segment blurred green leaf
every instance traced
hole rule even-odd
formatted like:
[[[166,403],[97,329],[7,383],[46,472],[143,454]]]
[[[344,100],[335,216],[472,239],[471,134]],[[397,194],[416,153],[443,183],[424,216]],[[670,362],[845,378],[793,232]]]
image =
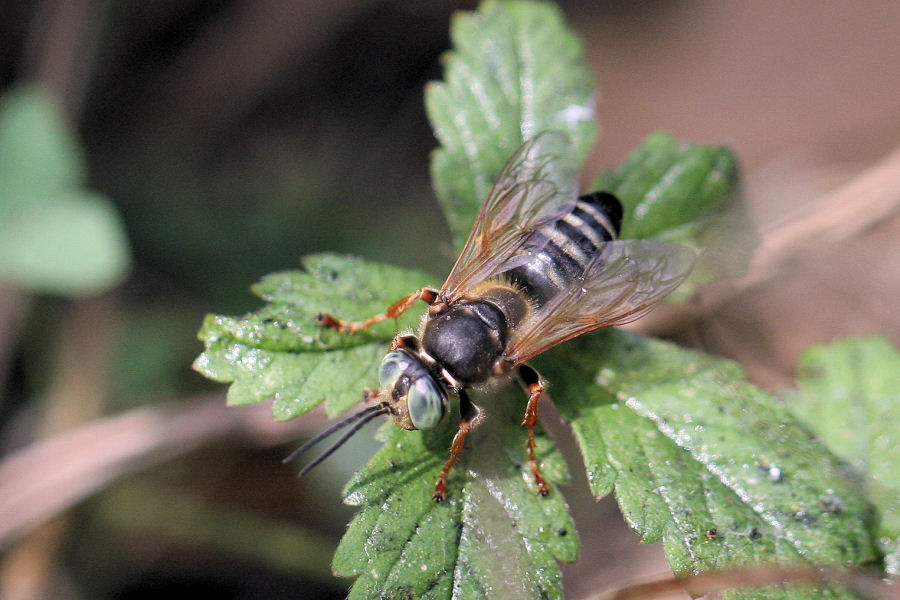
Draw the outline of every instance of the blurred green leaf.
[[[130,265],[127,240],[121,220],[115,208],[105,197],[85,191],[57,192],[54,197],[23,205],[0,216],[0,279],[37,292],[77,296],[94,294],[114,286],[123,278]]]
[[[634,151],[620,168],[601,173],[594,182],[594,188],[613,192],[620,198],[625,209],[622,231],[622,238],[655,238],[683,244],[702,250],[690,281],[696,283],[707,283],[720,277],[737,276],[745,272],[758,241],[740,192],[737,159],[726,147],[680,143],[666,133],[658,132],[650,136]],[[682,295],[690,288],[684,287]]]
[[[23,86],[5,95],[0,108],[0,252],[0,280],[35,292],[79,296],[99,293],[117,284],[126,274],[130,265],[128,242],[122,222],[112,203],[101,195],[80,187],[84,176],[84,159],[78,146],[52,101],[37,88]]]
[[[11,210],[16,206],[42,200],[64,191],[80,186],[86,177],[86,164],[78,143],[51,97],[37,86],[21,85],[4,94],[0,100],[0,180],[3,184],[0,188],[0,214]]]
[[[887,340],[879,336],[844,340],[831,345],[809,348],[801,358],[798,378],[799,394],[788,396],[791,408],[823,441],[836,455],[847,461],[855,468],[863,482],[865,494],[876,509],[876,526],[881,548],[886,557],[886,572],[895,578],[900,577],[900,472],[896,466],[900,455],[900,352]]]
[[[454,236],[454,244],[458,249],[465,241],[482,203],[506,160],[527,140],[547,129],[563,130],[573,142],[577,164],[581,163],[592,145],[596,131],[592,75],[581,62],[581,41],[568,30],[558,9],[550,3],[520,1],[498,2],[488,0],[475,12],[462,12],[455,15],[451,28],[454,49],[445,55],[445,81],[431,83],[426,90],[426,108],[441,147],[433,153],[431,169],[433,183]]]
[[[873,559],[873,543],[867,531],[868,506],[856,482],[848,478],[841,464],[823,445],[811,437],[787,409],[769,395],[748,384],[737,364],[617,330],[606,330],[574,341],[541,357],[537,364],[554,385],[550,391],[558,411],[571,423],[585,463],[592,492],[599,498],[613,491],[630,526],[647,542],[662,541],[672,568],[679,575],[738,565],[761,564],[860,565]],[[809,596],[790,590],[749,592],[743,597],[777,598]]]
[[[260,310],[241,317],[208,315],[198,335],[207,348],[194,362],[194,368],[213,380],[232,383],[228,392],[228,403],[240,406],[273,398],[273,414],[277,420],[289,420],[307,412],[325,400],[329,415],[339,414],[360,401],[363,388],[377,385],[377,368],[386,350],[386,341],[393,337],[397,325],[390,321],[378,324],[367,331],[349,337],[321,327],[316,323],[316,315],[323,312],[335,314],[347,319],[363,319],[381,312],[394,302],[430,282],[425,274],[342,256],[324,254],[304,258],[305,271],[288,271],[269,275],[253,287],[254,292],[268,303]],[[420,313],[413,309],[400,319],[401,325],[412,326]]]

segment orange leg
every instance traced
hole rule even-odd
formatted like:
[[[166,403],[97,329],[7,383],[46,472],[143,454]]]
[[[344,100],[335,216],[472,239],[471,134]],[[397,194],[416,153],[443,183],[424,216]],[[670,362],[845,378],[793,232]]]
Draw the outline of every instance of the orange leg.
[[[549,487],[541,475],[537,458],[534,449],[534,428],[538,421],[538,401],[544,390],[544,386],[538,374],[531,368],[523,364],[519,369],[519,374],[527,388],[529,395],[524,417],[521,424],[527,428],[528,432],[527,450],[529,466],[540,496],[546,496],[549,492]]]
[[[435,502],[442,502],[445,496],[446,488],[446,480],[450,470],[463,450],[465,438],[471,430],[472,424],[464,419],[460,421],[459,428],[453,439],[450,450],[450,458],[445,462],[435,486],[433,498]]]
[[[461,418],[458,430],[453,439],[450,450],[450,458],[445,462],[435,486],[435,491],[433,496],[434,502],[442,502],[445,496],[446,488],[446,480],[450,470],[463,450],[466,437],[471,430],[475,421],[478,419],[478,410],[471,402],[464,390],[459,390]]]
[[[320,313],[317,317],[318,323],[323,326],[336,329],[344,333],[352,334],[360,330],[364,330],[377,323],[384,320],[397,318],[412,306],[416,301],[420,299],[431,305],[437,300],[439,290],[432,288],[424,287],[395,303],[384,312],[362,321],[352,322],[339,320],[326,313]]]

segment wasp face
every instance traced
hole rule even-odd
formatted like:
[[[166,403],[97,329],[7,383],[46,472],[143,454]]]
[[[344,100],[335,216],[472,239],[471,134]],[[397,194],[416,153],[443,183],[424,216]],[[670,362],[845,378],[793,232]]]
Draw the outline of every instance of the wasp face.
[[[435,378],[420,358],[405,350],[395,350],[387,354],[382,362],[380,372],[380,398],[389,405],[391,413],[396,425],[408,430],[436,428],[448,411],[449,401],[447,394],[443,387]]]

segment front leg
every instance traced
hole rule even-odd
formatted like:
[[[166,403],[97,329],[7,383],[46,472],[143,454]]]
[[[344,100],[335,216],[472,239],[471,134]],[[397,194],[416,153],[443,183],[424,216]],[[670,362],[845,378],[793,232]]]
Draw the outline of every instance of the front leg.
[[[549,487],[541,475],[536,455],[534,449],[534,428],[538,421],[538,401],[545,388],[544,384],[537,372],[529,366],[523,364],[518,368],[518,373],[529,394],[529,398],[526,407],[525,415],[521,424],[527,428],[528,434],[527,449],[529,466],[539,493],[542,497],[548,495]]]
[[[435,486],[433,498],[435,502],[443,502],[446,491],[446,480],[450,470],[463,450],[466,437],[478,420],[479,416],[479,409],[473,404],[464,390],[459,390],[461,418],[458,429],[451,444],[449,459],[445,462]]]
[[[339,320],[326,313],[317,314],[316,320],[322,326],[336,329],[343,333],[348,333],[352,334],[360,330],[364,330],[377,323],[384,320],[397,318],[407,310],[419,299],[431,305],[437,300],[439,290],[429,287],[423,287],[392,305],[384,312],[362,321],[353,322]]]

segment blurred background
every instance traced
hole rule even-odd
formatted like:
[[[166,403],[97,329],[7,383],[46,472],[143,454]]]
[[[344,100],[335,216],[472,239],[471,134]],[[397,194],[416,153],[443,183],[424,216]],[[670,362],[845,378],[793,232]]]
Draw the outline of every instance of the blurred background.
[[[128,278],[102,294],[71,298],[0,283],[0,508],[0,598],[138,599],[169,592],[208,592],[219,598],[342,598],[352,581],[330,576],[330,557],[353,511],[340,503],[340,487],[377,446],[365,433],[301,483],[280,461],[297,439],[326,422],[318,411],[295,423],[272,423],[267,406],[226,409],[223,388],[190,371],[190,363],[202,348],[195,335],[206,312],[241,314],[260,305],[247,288],[267,272],[297,267],[300,255],[323,251],[350,252],[444,275],[452,261],[448,234],[429,185],[429,152],[436,146],[423,109],[423,85],[441,77],[440,55],[449,47],[448,28],[452,11],[475,8],[475,2],[181,0],[174,2],[49,0],[0,3],[0,94],[23,82],[39,82],[54,94],[87,159],[88,186],[108,196],[121,214],[133,258]],[[688,315],[663,314],[645,327],[682,342],[740,360],[754,381],[772,390],[790,386],[799,351],[839,336],[878,332],[900,343],[900,318],[895,307],[900,287],[898,156],[890,157],[900,138],[900,2],[594,2],[570,0],[559,3],[571,26],[584,39],[586,59],[596,75],[601,136],[584,172],[587,182],[603,167],[615,167],[651,132],[662,128],[687,141],[729,144],[741,159],[746,197],[764,238],[755,276],[711,294]],[[582,559],[564,568],[567,597],[581,598],[621,583],[667,572],[660,547],[639,545],[608,499],[596,505],[578,478],[567,489],[583,544]],[[558,443],[570,445],[563,428],[555,427]]]

